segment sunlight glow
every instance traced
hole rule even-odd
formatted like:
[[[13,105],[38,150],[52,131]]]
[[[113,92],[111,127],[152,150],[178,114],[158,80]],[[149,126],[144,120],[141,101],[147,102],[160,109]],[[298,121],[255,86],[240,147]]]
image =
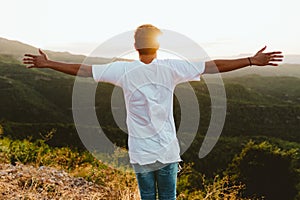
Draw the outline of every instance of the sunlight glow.
[[[32,0],[23,1],[15,0],[5,0],[0,2],[1,8],[0,16],[1,22],[0,37],[16,40],[41,48],[59,51],[68,51],[79,54],[89,54],[95,47],[113,36],[129,30],[133,30],[138,26],[145,23],[150,23],[160,28],[172,30],[185,35],[198,43],[212,56],[222,56],[237,55],[241,53],[251,53],[268,44],[269,50],[280,49],[289,54],[300,54],[300,26],[298,26],[300,1],[296,0],[270,0],[262,1],[256,0],[244,2],[236,0],[220,1],[216,0],[208,1],[200,1],[194,0],[186,2],[179,2],[168,0],[162,1],[154,0],[145,5],[138,0],[126,1],[98,1],[94,0],[76,1],[44,0],[46,1]]]

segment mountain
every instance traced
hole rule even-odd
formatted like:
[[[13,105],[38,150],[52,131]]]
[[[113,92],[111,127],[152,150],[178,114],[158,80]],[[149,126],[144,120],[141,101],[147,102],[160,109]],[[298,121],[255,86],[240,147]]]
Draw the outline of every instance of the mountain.
[[[200,160],[198,154],[201,145],[209,127],[218,125],[219,121],[210,122],[213,117],[211,110],[213,106],[207,84],[205,81],[191,83],[197,98],[200,111],[200,118],[197,134],[183,156],[186,163],[191,162],[195,163],[194,169],[211,177],[217,173],[222,174],[235,155],[241,151],[244,144],[251,140],[262,142],[266,140],[281,144],[280,148],[290,149],[293,145],[298,147],[300,142],[300,82],[298,64],[284,64],[278,67],[250,67],[232,72],[222,74],[226,92],[226,117],[224,126],[222,130],[222,134],[212,152],[206,157]],[[74,125],[72,113],[72,97],[74,77],[48,69],[27,69],[20,61],[24,53],[37,53],[37,48],[15,41],[8,40],[1,38],[0,43],[0,136],[8,136],[14,139],[21,139],[28,138],[32,140],[43,138],[48,138],[47,143],[53,146],[71,146],[81,150],[85,148],[80,139]],[[118,146],[126,147],[128,135],[118,128],[114,118],[116,113],[125,122],[125,114],[116,111],[125,108],[118,105],[113,107],[116,112],[112,113],[112,92],[114,88],[111,84],[100,83],[94,96],[96,113],[99,123],[109,139]],[[190,102],[190,98],[185,98],[183,103],[174,98],[174,117],[176,126],[181,125],[181,111],[194,108]],[[57,52],[47,51],[51,59],[69,62],[81,62],[86,58],[81,55],[75,55],[65,52]],[[187,126],[178,142],[183,147],[192,135]],[[186,93],[186,85],[179,85],[176,90],[183,98]],[[109,62],[115,59],[103,58],[94,58],[94,63]],[[196,119],[191,111],[184,119],[189,122]],[[218,87],[214,87],[215,93],[218,93]],[[214,77],[214,75],[203,75],[209,77]],[[28,152],[35,152],[30,148]],[[274,181],[269,183],[278,184]]]
[[[228,78],[241,77],[247,75],[255,74],[261,76],[266,76],[275,77],[284,76],[300,78],[300,64],[282,64],[278,66],[264,66],[262,67],[258,66],[254,66],[241,69],[234,71],[224,73],[223,72],[221,76],[224,78]]]
[[[36,133],[38,137],[42,128],[44,132],[53,128],[57,129],[58,135],[50,141],[78,144],[81,140],[73,141],[76,131],[73,124],[72,107],[72,97],[74,77],[48,69],[27,69],[19,62],[24,53],[37,53],[37,48],[22,43],[1,38],[0,43],[0,124],[5,124],[7,133],[22,133],[24,137],[29,133]],[[222,74],[225,85],[228,105],[228,114],[223,135],[230,135],[250,134],[256,130],[261,130],[256,134],[269,135],[272,130],[274,136],[289,139],[294,137],[294,133],[299,132],[298,124],[300,118],[299,114],[300,75],[297,64],[284,64],[278,67],[250,67],[235,71]],[[111,137],[123,141],[120,131],[115,123],[111,108],[112,85],[100,83],[95,96],[96,103],[95,107],[101,125],[109,129]],[[209,123],[210,117],[210,96],[204,81],[192,83],[202,108],[201,112],[202,122],[200,132],[204,132]],[[81,62],[86,58],[82,55],[75,55],[65,52],[57,52],[47,51],[51,59],[69,62]],[[115,59],[103,58],[93,58],[96,63],[110,62]],[[175,115],[180,116],[180,106],[175,103]],[[266,127],[260,121],[265,121],[270,124]],[[241,119],[247,120],[246,126]],[[180,117],[175,117],[176,121],[180,120]],[[286,113],[279,118],[280,113]],[[208,77],[213,75],[203,75]],[[63,141],[60,137],[65,137]],[[286,133],[282,134],[283,129]]]
[[[293,64],[300,64],[300,55],[285,55],[283,63],[284,61],[284,63]]]
[[[274,77],[283,76],[295,77],[300,78],[300,55],[284,55],[284,58],[282,63],[280,63],[278,67],[270,66],[262,66],[264,67],[254,66],[245,68],[229,72],[224,73],[223,72],[221,76],[224,78],[228,78],[239,77],[247,75],[255,74],[261,76],[270,76]],[[230,59],[248,57],[252,55],[250,54],[239,54],[241,55],[227,57],[223,57],[223,59]],[[217,58],[212,58],[215,59],[219,59]]]
[[[33,54],[37,54],[38,52],[38,48],[22,43],[18,41],[5,39],[0,37],[0,56],[8,56],[15,59],[19,61],[21,61],[25,53]],[[57,60],[57,61],[72,62],[79,63],[83,62],[86,57],[87,56],[81,55],[75,55],[71,54],[68,52],[57,52],[46,50],[45,51],[50,59]],[[94,63],[101,64],[102,64],[110,62],[116,59],[112,58],[92,57],[88,59],[90,64]]]
[[[285,55],[284,62],[278,67],[257,67],[255,66],[242,69],[235,71],[222,74],[222,78],[239,76],[238,77],[251,74],[257,74],[263,76],[285,76],[300,77],[300,72],[299,68],[300,62],[300,55]],[[37,54],[38,50],[37,48],[14,40],[10,40],[0,37],[0,58],[2,62],[16,62],[12,60],[21,61],[25,53]],[[81,63],[87,57],[83,55],[74,55],[68,52],[57,52],[46,50],[45,52],[48,54],[49,58],[55,60],[59,61]],[[123,59],[110,58],[96,57],[89,57],[87,63],[92,64],[102,64],[110,62],[117,60],[125,60]],[[236,57],[242,57],[249,56],[248,54],[241,54]],[[229,59],[236,58],[234,57],[226,57]]]
[[[25,53],[36,54],[38,49],[37,48],[27,44],[25,44],[21,42],[13,40],[10,40],[0,37],[0,54],[5,55],[11,55],[19,60],[21,60],[21,59]],[[68,52],[57,52],[46,50],[46,51],[50,58],[61,61],[72,62],[82,62],[86,57],[87,56],[81,55],[75,55]],[[284,55],[284,59],[283,64],[300,64],[300,55],[292,54],[288,55]],[[100,64],[109,62],[113,59],[111,58],[96,57],[88,59],[92,62]],[[235,56],[225,57],[223,58],[231,59],[239,57],[244,57],[251,56],[251,54],[242,54]],[[216,59],[218,58],[214,58],[212,59]]]

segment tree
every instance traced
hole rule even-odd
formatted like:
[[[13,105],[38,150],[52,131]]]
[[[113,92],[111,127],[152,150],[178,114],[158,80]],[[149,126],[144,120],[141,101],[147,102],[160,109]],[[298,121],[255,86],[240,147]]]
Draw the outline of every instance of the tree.
[[[294,199],[297,193],[296,186],[298,177],[294,166],[298,159],[297,155],[298,149],[283,150],[278,147],[267,142],[263,142],[259,144],[255,144],[253,141],[249,141],[245,146],[240,154],[235,157],[224,174],[229,175],[234,182],[241,182],[245,184],[246,188],[243,195],[251,198],[263,196],[267,199],[277,200],[278,199],[282,200],[283,199],[289,200],[290,199]]]

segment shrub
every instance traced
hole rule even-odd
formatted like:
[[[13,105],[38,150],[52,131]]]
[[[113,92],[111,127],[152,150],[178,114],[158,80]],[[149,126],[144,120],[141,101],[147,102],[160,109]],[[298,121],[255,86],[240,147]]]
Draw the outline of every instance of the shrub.
[[[274,200],[279,199],[294,199],[297,192],[295,187],[297,180],[297,175],[294,164],[297,163],[298,157],[297,155],[298,149],[283,150],[278,147],[267,142],[256,144],[252,141],[249,141],[245,146],[240,154],[235,157],[229,166],[225,174],[229,175],[234,182],[241,182],[245,183],[246,187],[244,191],[244,196],[254,197],[257,196],[264,196],[265,198]]]
[[[245,185],[239,184],[232,184],[228,176],[221,177],[217,175],[212,181],[205,178],[205,176],[193,170],[192,164],[188,164],[183,167],[183,171],[179,175],[177,187],[178,191],[178,200],[216,200],[223,199],[238,200],[236,199],[242,200],[240,194]]]

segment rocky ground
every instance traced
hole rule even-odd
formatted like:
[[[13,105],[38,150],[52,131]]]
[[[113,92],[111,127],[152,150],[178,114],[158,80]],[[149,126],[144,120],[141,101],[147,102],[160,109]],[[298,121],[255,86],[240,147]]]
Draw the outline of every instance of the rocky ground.
[[[37,168],[35,167],[21,164],[17,164],[16,166],[9,164],[0,164],[0,199],[44,199],[42,200],[52,199],[109,199],[109,189],[87,181],[85,179],[73,177],[64,171],[58,170],[54,168],[42,166]]]

